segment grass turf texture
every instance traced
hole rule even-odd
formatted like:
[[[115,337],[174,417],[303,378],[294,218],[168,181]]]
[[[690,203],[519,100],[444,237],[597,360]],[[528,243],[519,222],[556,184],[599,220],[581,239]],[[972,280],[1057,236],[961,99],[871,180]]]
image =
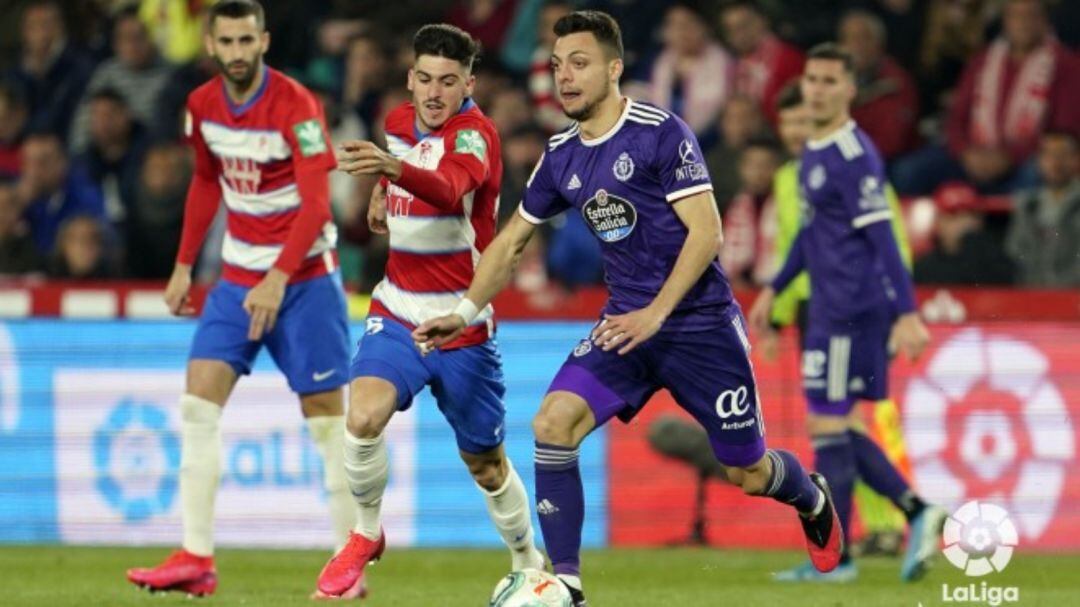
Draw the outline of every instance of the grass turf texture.
[[[1020,586],[1020,605],[1080,605],[1080,555],[1034,555],[1017,553],[1005,572],[982,578],[966,578],[942,558],[922,582],[904,585],[897,581],[899,561],[872,557],[859,561],[859,581],[848,585],[780,584],[770,581],[770,573],[802,562],[800,553],[687,549],[592,550],[583,556],[589,602],[595,606],[795,606],[799,607],[961,605],[942,602],[942,584]],[[318,605],[307,598],[328,554],[315,551],[221,550],[218,555],[220,585],[215,596],[196,604],[181,594],[153,595],[137,590],[124,579],[125,568],[154,564],[168,552],[160,548],[0,547],[0,567],[5,587],[0,604],[7,606],[98,605],[119,606],[224,605]],[[509,563],[505,551],[465,550],[388,550],[386,558],[371,569],[369,607],[482,606]]]

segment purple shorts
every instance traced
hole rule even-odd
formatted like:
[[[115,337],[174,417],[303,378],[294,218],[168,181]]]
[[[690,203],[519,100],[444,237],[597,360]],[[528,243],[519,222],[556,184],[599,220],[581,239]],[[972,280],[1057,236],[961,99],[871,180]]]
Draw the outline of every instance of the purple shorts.
[[[840,331],[815,328],[812,322],[808,328],[803,342],[802,363],[803,386],[810,412],[820,415],[848,415],[858,400],[882,400],[888,395],[888,369],[889,363],[888,340],[892,323],[891,318],[884,316],[855,324]]]
[[[547,392],[566,391],[582,397],[593,412],[597,428],[615,416],[628,423],[658,389],[668,389],[678,405],[692,415],[706,430],[717,459],[727,466],[744,467],[759,461],[765,454],[764,425],[749,356],[749,345],[741,313],[733,306],[727,322],[715,329],[696,332],[660,333],[622,357],[614,350],[607,352],[597,347],[587,337],[578,344],[555,376]]]

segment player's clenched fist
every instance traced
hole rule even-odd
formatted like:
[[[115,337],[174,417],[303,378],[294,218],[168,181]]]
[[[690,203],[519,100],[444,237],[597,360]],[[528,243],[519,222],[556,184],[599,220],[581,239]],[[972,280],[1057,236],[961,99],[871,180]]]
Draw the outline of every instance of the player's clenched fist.
[[[900,316],[893,325],[889,343],[890,350],[902,353],[910,360],[915,361],[930,342],[930,333],[919,317],[917,312],[912,312]]]
[[[399,161],[370,141],[354,140],[341,143],[336,155],[338,165],[338,169],[353,176],[364,175],[384,175],[394,179],[400,176],[401,169]]]
[[[191,283],[191,266],[177,263],[165,289],[164,298],[171,314],[179,316],[188,316],[194,314],[194,309],[191,305],[189,294]]]
[[[770,328],[769,322],[776,293],[770,286],[762,289],[751,308],[748,319],[750,326],[761,334],[767,333]]]
[[[425,321],[412,332],[412,337],[422,353],[426,354],[432,350],[440,347],[458,338],[467,326],[463,317],[455,313]]]

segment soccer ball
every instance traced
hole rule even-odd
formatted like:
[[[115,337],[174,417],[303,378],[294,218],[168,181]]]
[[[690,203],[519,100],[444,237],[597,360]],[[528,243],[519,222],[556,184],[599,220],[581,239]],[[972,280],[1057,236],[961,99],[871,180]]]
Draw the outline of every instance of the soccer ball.
[[[534,569],[525,569],[510,573],[500,580],[493,593],[488,607],[572,607],[572,599],[566,587],[552,574]]]

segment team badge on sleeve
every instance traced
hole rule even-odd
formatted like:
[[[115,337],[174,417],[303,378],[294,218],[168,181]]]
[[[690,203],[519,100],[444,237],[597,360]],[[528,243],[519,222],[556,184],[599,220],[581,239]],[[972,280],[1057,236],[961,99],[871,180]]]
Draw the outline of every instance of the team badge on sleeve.
[[[327,150],[326,141],[319,123],[315,118],[293,125],[293,129],[298,141],[300,150],[302,156],[307,157],[323,153]]]
[[[454,151],[458,153],[472,154],[483,163],[486,155],[486,143],[479,131],[472,129],[464,129],[457,132]]]

